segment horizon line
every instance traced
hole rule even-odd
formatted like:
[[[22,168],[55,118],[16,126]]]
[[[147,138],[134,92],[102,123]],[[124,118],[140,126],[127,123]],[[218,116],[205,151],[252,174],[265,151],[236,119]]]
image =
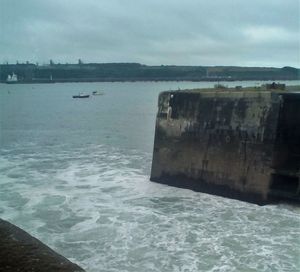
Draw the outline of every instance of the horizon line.
[[[101,64],[99,65],[108,64],[133,64],[143,66],[147,66],[151,67],[152,66],[159,67],[163,66],[172,67],[233,67],[254,68],[277,68],[275,69],[289,68],[300,69],[300,67],[297,67],[286,65],[280,67],[272,66],[254,66],[232,65],[193,65],[171,64],[162,64],[150,65],[142,63],[136,62],[84,62],[79,59],[78,59],[77,63],[65,62],[63,63],[59,62],[55,62],[50,59],[48,63],[44,62],[43,63],[37,62],[29,62],[31,61],[20,62],[16,61],[16,63],[3,62],[0,66],[7,65],[26,65],[45,66],[66,65],[90,65]]]

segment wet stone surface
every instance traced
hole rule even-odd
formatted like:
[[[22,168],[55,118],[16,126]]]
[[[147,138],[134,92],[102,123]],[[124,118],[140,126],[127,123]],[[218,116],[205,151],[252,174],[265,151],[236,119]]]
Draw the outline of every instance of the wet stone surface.
[[[44,271],[67,272],[84,271],[84,270],[64,257],[58,254],[47,246],[21,229],[10,223],[1,219],[0,220],[0,271],[11,272],[15,272],[20,271],[24,272],[29,271]]]

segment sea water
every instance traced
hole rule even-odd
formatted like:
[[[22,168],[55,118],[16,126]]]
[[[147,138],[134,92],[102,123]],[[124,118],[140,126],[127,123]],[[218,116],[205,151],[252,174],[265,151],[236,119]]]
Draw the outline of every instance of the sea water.
[[[88,271],[270,271],[300,271],[300,208],[285,204],[261,206],[149,182],[158,94],[163,90],[205,87],[212,87],[214,83],[204,82],[137,82],[133,83],[105,83],[19,84],[14,85],[0,84],[0,217],[19,226]],[[72,95],[82,92],[91,93],[95,91],[105,92],[103,96],[92,96],[87,99],[73,99]],[[258,85],[262,82],[231,82],[227,85]],[[300,82],[286,82],[291,85]]]

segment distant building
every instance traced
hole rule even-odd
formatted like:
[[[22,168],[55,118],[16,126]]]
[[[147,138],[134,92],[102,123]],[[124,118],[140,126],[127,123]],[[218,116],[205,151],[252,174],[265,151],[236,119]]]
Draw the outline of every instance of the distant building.
[[[14,83],[18,81],[18,78],[16,74],[14,72],[12,75],[8,75],[6,82],[9,83]]]

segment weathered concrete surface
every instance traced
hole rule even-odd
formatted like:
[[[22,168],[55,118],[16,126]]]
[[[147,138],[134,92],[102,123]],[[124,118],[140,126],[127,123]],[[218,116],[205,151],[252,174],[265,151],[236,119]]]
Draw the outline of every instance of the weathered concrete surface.
[[[0,219],[0,271],[11,272],[25,272],[29,271],[34,272],[41,272],[45,271],[50,272],[66,272],[85,271],[77,265],[71,262],[48,247],[35,238],[31,236],[23,230],[8,222]]]
[[[261,204],[282,198],[299,201],[299,187],[300,153],[299,143],[300,135],[300,94],[293,91],[269,90],[262,88],[243,88],[218,90],[214,89],[171,91],[161,93],[159,97],[151,177],[150,179],[157,182],[238,199]]]

